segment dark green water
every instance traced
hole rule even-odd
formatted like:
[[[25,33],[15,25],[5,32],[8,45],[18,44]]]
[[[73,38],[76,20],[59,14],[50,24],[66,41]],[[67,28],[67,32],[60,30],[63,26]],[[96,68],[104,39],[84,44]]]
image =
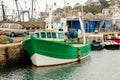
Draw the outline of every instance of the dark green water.
[[[49,67],[37,68],[31,65],[24,64],[14,65],[16,67],[9,67],[1,70],[0,75],[0,80],[120,80],[120,50],[103,50],[101,51],[92,51],[90,56],[85,60],[81,61],[81,63],[77,63],[65,65],[59,66]]]

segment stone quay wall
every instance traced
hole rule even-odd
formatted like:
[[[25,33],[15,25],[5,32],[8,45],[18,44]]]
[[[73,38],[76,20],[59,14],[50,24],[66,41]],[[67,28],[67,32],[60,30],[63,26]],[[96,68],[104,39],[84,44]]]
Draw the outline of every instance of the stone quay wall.
[[[26,60],[25,57],[26,59],[26,54],[22,46],[22,44],[20,41],[19,43],[15,43],[5,44],[0,44],[0,66],[1,66],[5,65],[9,63],[14,63],[12,62],[16,63],[14,62],[20,62],[22,60]]]

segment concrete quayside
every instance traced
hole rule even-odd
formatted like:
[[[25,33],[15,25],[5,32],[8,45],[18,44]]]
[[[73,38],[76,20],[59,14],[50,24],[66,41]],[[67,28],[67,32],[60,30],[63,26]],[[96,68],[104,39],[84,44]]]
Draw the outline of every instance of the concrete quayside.
[[[2,68],[4,66],[9,66],[9,64],[12,64],[20,62],[24,62],[28,60],[29,60],[29,59],[26,53],[22,47],[22,42],[16,42],[16,43],[2,44],[0,44],[0,68]]]

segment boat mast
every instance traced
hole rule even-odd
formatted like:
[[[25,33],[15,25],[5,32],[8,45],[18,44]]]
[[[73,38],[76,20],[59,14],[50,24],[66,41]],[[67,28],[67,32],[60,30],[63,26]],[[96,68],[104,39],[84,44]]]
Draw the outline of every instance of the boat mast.
[[[5,13],[4,8],[3,1],[1,1],[2,10],[3,14],[3,21],[6,21]]]
[[[20,14],[18,6],[18,4],[17,0],[15,0],[15,3],[17,8],[19,21],[21,21]]]
[[[52,29],[52,7],[50,7],[49,10],[49,22],[48,29]]]
[[[80,13],[79,14],[79,19],[81,27],[83,38],[84,45],[86,42],[85,34],[84,25],[84,21],[83,17],[84,19],[83,15],[84,17],[83,13],[83,4],[82,6],[81,9],[82,7],[82,12]]]
[[[66,13],[66,0],[64,0],[64,8],[65,18],[67,16]]]
[[[32,6],[31,15],[31,19],[33,22],[33,2],[35,1],[32,0]]]

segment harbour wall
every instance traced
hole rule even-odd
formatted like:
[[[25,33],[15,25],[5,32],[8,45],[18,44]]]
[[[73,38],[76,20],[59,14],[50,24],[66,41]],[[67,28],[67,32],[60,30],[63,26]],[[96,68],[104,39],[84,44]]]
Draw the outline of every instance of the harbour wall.
[[[0,44],[0,67],[2,68],[4,66],[8,66],[10,64],[14,64],[15,66],[15,63],[21,62],[25,62],[29,60],[29,58],[22,46],[22,44],[20,41],[19,43],[15,43],[5,44]]]

